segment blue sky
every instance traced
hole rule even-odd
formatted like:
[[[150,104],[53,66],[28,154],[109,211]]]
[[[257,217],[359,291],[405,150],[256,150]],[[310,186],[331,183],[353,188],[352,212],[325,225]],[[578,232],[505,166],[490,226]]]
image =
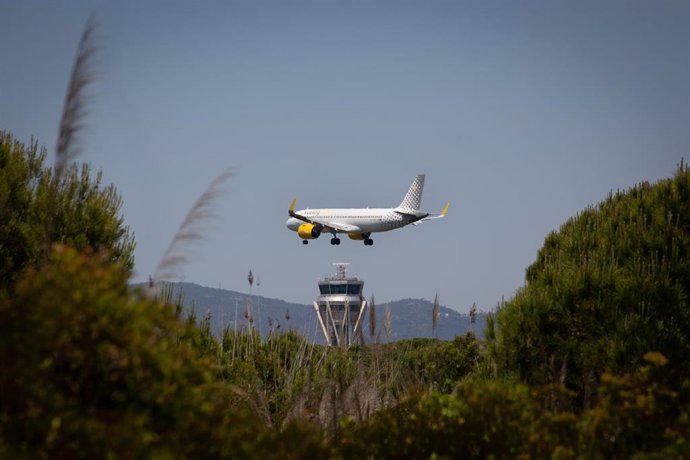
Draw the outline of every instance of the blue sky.
[[[82,160],[104,170],[105,181],[115,183],[124,200],[124,215],[136,238],[136,280],[151,275],[183,217],[214,176],[228,167],[234,171],[204,240],[190,247],[191,262],[182,268],[178,279],[247,292],[246,274],[250,268],[262,281],[255,293],[305,303],[316,297],[316,280],[332,271],[331,262],[351,262],[351,272],[365,280],[365,291],[381,302],[408,297],[440,298],[442,303],[465,313],[474,302],[486,311],[523,284],[525,268],[532,262],[545,236],[579,211],[602,200],[609,191],[671,176],[678,162],[690,152],[690,3],[686,1],[488,1],[132,2],[47,2],[3,0],[0,4],[0,127],[27,141],[33,135],[52,152],[72,59],[87,16],[95,10],[99,24],[98,80],[89,89],[89,116],[81,136]],[[324,237],[305,247],[284,225],[290,200],[297,196],[298,207],[394,206],[400,202],[416,173],[427,173],[423,208],[436,213],[450,200],[450,214],[443,220],[376,236],[373,248],[348,240],[333,248]]]

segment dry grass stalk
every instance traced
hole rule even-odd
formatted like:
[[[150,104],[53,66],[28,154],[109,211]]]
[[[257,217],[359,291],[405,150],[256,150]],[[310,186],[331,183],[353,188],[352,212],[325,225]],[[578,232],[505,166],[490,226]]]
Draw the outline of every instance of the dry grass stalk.
[[[433,304],[432,311],[432,336],[436,337],[435,336],[439,314],[439,310],[440,310],[438,298],[438,293],[436,293]]]
[[[67,165],[78,156],[79,151],[77,143],[77,135],[83,127],[83,119],[87,113],[84,90],[95,78],[93,67],[98,48],[94,43],[94,35],[96,28],[96,24],[93,14],[88,20],[79,42],[76,58],[73,65],[60,123],[54,166],[56,182],[58,181]]]
[[[385,309],[384,318],[384,331],[387,339],[392,335],[392,316],[390,308],[390,304],[387,304]]]
[[[369,317],[369,333],[372,340],[376,337],[376,309],[374,296],[372,295],[370,302]]]
[[[232,176],[231,172],[227,170],[214,179],[205,191],[199,198],[190,210],[173,238],[164,255],[157,267],[150,283],[155,284],[165,279],[174,277],[176,272],[180,265],[187,262],[188,258],[185,253],[185,247],[187,243],[201,239],[203,230],[202,223],[215,215],[211,211],[211,207],[220,194],[222,185]]]

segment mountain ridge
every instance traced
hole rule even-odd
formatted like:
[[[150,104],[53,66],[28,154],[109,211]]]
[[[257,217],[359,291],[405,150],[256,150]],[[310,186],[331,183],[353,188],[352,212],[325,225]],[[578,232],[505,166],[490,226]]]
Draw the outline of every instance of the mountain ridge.
[[[219,288],[208,287],[189,282],[171,282],[173,298],[180,296],[188,314],[194,312],[198,320],[209,317],[212,333],[218,336],[223,328],[247,328],[250,323],[264,336],[271,331],[280,330],[294,330],[316,343],[325,343],[318,328],[316,314],[312,305],[289,302],[282,299],[267,297]],[[439,314],[435,331],[432,327],[433,302],[420,298],[407,298],[383,303],[376,303],[376,318],[377,330],[375,336],[382,342],[393,341],[421,337],[448,340],[471,331],[478,337],[482,337],[487,313],[478,312],[475,323],[471,322],[469,315],[460,313],[446,306],[439,306]],[[386,337],[383,328],[385,311],[388,307],[391,313],[391,337]],[[368,315],[364,322],[364,337],[368,343],[373,340],[369,331],[369,320]]]

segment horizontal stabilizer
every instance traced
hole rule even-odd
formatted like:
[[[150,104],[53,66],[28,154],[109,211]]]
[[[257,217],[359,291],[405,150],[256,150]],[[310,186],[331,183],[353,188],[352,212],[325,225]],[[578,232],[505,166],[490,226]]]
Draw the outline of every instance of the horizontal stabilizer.
[[[412,225],[418,225],[423,222],[426,221],[435,219],[439,219],[445,217],[448,211],[450,203],[446,203],[445,207],[444,208],[440,214],[431,214],[428,216],[423,218],[416,222],[413,222]]]

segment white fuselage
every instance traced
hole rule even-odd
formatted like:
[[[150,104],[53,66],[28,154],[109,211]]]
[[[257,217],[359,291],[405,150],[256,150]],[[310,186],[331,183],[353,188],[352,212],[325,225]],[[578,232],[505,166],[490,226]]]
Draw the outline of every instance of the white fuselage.
[[[411,222],[411,218],[397,213],[391,208],[352,208],[348,209],[304,209],[296,213],[310,219],[315,219],[324,220],[335,223],[355,226],[359,228],[358,233],[369,233],[390,231],[404,226]],[[287,220],[286,225],[290,230],[297,231],[300,225],[305,223],[300,220],[292,217]],[[347,231],[339,230],[335,230],[336,233],[348,233]]]
[[[288,210],[289,218],[286,223],[287,228],[296,232],[301,239],[303,244],[309,244],[308,240],[317,239],[323,233],[329,233],[333,235],[330,241],[332,245],[340,245],[340,240],[335,234],[344,232],[353,240],[362,240],[365,246],[370,246],[374,244],[371,234],[377,232],[384,232],[400,228],[410,224],[417,225],[428,220],[444,218],[448,210],[449,202],[440,214],[431,214],[420,210],[425,174],[419,174],[415,178],[399,206],[391,208],[337,208],[305,209],[295,212],[296,198],[293,199]]]

